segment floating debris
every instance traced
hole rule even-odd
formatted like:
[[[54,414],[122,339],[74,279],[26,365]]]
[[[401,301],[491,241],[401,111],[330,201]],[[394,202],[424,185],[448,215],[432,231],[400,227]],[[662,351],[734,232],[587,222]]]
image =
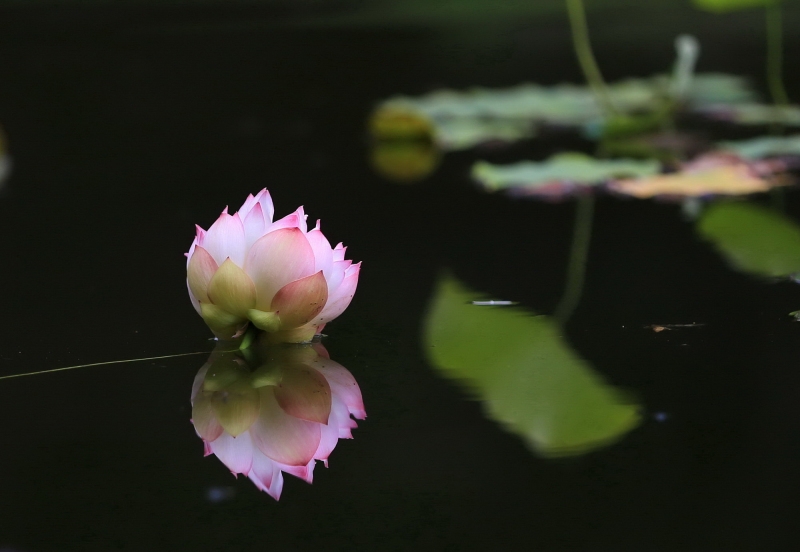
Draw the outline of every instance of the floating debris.
[[[671,324],[651,325],[647,325],[643,327],[646,329],[651,329],[657,333],[667,330],[671,330],[679,328],[691,328],[702,327],[707,324],[701,323],[692,323],[690,324]]]

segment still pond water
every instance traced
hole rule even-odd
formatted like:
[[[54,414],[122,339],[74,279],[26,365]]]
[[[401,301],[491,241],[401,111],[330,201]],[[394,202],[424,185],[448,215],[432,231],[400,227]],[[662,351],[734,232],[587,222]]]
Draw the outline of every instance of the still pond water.
[[[532,20],[501,28],[322,28],[271,24],[268,14],[203,11],[82,11],[45,14],[11,10],[0,24],[0,115],[15,166],[0,192],[3,270],[1,375],[113,360],[203,351],[194,356],[97,367],[0,381],[0,415],[5,428],[0,460],[0,550],[7,552],[139,550],[779,550],[796,538],[800,473],[800,325],[786,314],[800,307],[800,286],[739,273],[696,232],[677,204],[602,197],[596,200],[582,296],[570,317],[553,319],[567,282],[576,204],[525,201],[480,192],[468,178],[471,163],[487,156],[496,162],[543,157],[562,148],[590,150],[590,144],[568,134],[502,149],[448,153],[434,174],[415,185],[393,183],[372,171],[366,122],[376,102],[398,93],[420,94],[442,86],[508,86],[531,79],[546,84],[579,80],[562,19]],[[328,469],[318,464],[312,486],[288,475],[278,502],[209,456],[190,423],[192,382],[214,345],[186,295],[184,258],[197,224],[207,228],[227,203],[233,208],[266,185],[281,217],[300,205],[363,266],[358,292],[348,311],[324,330],[327,351],[358,380],[368,417],[332,452]],[[704,15],[656,21],[634,13],[631,28],[612,17],[598,32],[598,49],[611,79],[662,71],[672,63],[672,37],[687,30],[708,41],[701,68],[758,76],[760,37],[747,33],[746,18],[733,17],[729,33]],[[781,196],[786,217],[800,217],[800,196],[790,190]],[[471,305],[481,298],[514,301],[515,307]]]

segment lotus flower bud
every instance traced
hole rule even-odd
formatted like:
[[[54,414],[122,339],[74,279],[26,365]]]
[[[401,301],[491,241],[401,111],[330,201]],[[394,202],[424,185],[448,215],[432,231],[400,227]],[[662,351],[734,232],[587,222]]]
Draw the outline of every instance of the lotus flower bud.
[[[310,340],[328,322],[340,315],[350,303],[356,289],[360,265],[344,259],[346,249],[341,243],[332,248],[320,229],[319,220],[313,229],[308,230],[303,208],[273,223],[273,205],[269,193],[264,189],[255,196],[250,195],[239,210],[231,216],[226,208],[214,224],[206,231],[198,226],[196,236],[187,254],[187,283],[192,304],[213,332],[221,339],[232,339],[242,334],[249,324],[270,333],[272,341],[304,342]]]
[[[329,456],[341,438],[352,438],[351,430],[357,426],[351,415],[362,420],[366,416],[359,387],[350,372],[336,362],[331,361],[322,345],[261,345],[239,352],[222,352],[229,344],[222,342],[196,376],[192,393],[192,421],[199,436],[203,439],[206,455],[214,454],[235,474],[243,473],[259,488],[278,500],[283,486],[283,471],[312,483],[315,460],[321,460],[327,468]]]

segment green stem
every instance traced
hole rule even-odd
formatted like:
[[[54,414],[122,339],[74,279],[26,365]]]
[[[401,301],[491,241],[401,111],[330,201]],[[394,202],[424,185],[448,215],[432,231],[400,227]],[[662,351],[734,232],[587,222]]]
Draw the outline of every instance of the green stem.
[[[570,257],[568,267],[567,280],[564,293],[555,311],[554,316],[561,325],[565,325],[577,306],[582,294],[585,278],[587,262],[593,222],[594,200],[592,196],[587,195],[578,197]]]
[[[575,52],[586,80],[593,91],[598,101],[608,116],[615,116],[618,112],[613,103],[593,53],[591,46],[583,1],[579,0],[566,0],[572,35]]]
[[[766,6],[767,61],[766,62],[767,78],[770,93],[775,106],[784,106],[790,103],[785,88],[782,74],[783,56],[783,38],[781,5],[779,0],[775,0]]]
[[[159,356],[143,358],[110,361],[80,365],[58,368],[33,372],[0,376],[0,380],[26,376],[42,374],[88,367],[124,363],[138,362],[142,361],[163,359],[194,355],[204,354],[209,355],[210,351],[200,351],[196,352]]]

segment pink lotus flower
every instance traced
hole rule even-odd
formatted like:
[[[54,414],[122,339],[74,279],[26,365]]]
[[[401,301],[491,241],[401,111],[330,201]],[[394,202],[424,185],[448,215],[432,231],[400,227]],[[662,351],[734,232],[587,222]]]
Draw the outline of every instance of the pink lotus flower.
[[[258,346],[235,353],[218,351],[231,345],[221,343],[196,376],[192,393],[192,420],[197,433],[204,440],[205,455],[215,454],[235,475],[240,473],[249,477],[258,488],[279,499],[283,485],[283,471],[311,483],[315,460],[321,460],[327,468],[329,456],[341,438],[352,438],[351,429],[358,426],[350,414],[361,420],[366,417],[359,387],[350,372],[328,358],[327,352],[321,344],[310,346],[275,345],[270,347]],[[248,364],[259,366],[254,372],[249,371]]]
[[[309,232],[302,206],[290,215],[273,222],[273,205],[269,193],[264,189],[255,196],[249,195],[239,211],[230,216],[227,208],[207,231],[198,226],[196,236],[187,255],[187,282],[192,303],[214,333],[221,339],[231,339],[241,334],[250,323],[272,334],[272,341],[308,342],[328,322],[340,315],[350,303],[356,289],[360,265],[344,259],[346,248],[340,243],[333,249],[320,230],[320,222]]]

